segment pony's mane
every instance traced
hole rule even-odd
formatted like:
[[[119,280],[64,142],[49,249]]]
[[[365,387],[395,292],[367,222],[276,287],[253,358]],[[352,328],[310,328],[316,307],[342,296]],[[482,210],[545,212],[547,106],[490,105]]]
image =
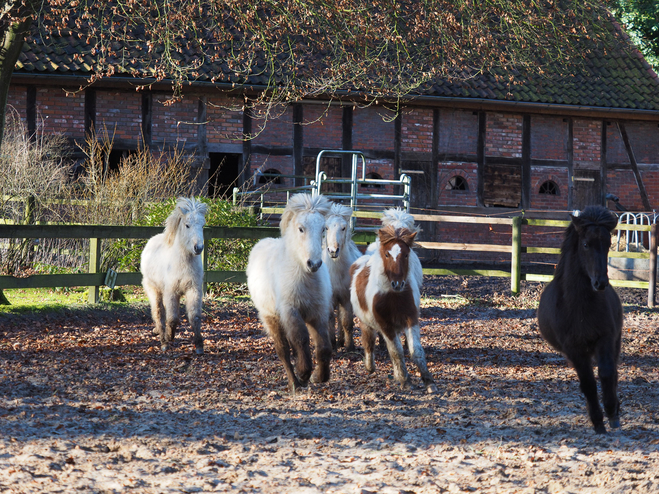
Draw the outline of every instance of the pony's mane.
[[[385,210],[381,219],[382,225],[386,227],[387,226],[392,225],[396,228],[406,228],[411,231],[416,232],[420,232],[420,227],[414,224],[414,218],[402,208],[398,207],[396,208],[392,208]]]
[[[188,198],[184,197],[179,197],[175,207],[166,220],[164,233],[165,237],[165,243],[168,245],[172,245],[174,241],[181,219],[186,215],[190,213],[196,213],[205,216],[208,211],[208,205],[192,197]]]
[[[412,249],[415,245],[415,238],[417,234],[417,231],[413,231],[407,228],[396,228],[392,225],[383,226],[378,232],[378,236],[382,247],[383,246],[391,242],[402,241]]]
[[[313,196],[309,194],[299,193],[290,197],[283,214],[280,223],[280,230],[283,235],[288,225],[295,216],[303,212],[317,212],[324,216],[327,216],[331,209],[331,205],[327,198],[321,195]]]
[[[352,210],[350,207],[340,204],[336,203],[332,203],[330,212],[329,212],[328,216],[338,216],[343,218],[346,222],[350,221],[352,214]]]
[[[576,216],[572,216],[572,221],[565,231],[564,238],[561,247],[561,251],[555,274],[557,278],[562,276],[569,256],[578,250],[579,232],[588,227],[603,227],[610,232],[617,226],[618,220],[615,214],[614,214],[606,208],[599,206],[588,206]]]

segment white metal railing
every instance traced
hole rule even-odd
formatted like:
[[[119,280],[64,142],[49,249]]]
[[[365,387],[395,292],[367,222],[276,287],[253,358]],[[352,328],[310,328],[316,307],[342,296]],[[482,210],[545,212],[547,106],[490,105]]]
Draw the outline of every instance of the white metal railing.
[[[645,213],[638,213],[626,212],[619,215],[619,223],[622,223],[632,225],[648,225],[655,224],[656,220],[659,215],[654,211],[652,220],[649,214]],[[649,243],[649,232],[634,230],[625,230],[625,252],[629,252],[630,245],[634,245],[635,251],[639,252],[639,246],[642,246],[646,245],[646,234]],[[622,231],[618,229],[617,236],[617,250],[620,250],[620,244]]]

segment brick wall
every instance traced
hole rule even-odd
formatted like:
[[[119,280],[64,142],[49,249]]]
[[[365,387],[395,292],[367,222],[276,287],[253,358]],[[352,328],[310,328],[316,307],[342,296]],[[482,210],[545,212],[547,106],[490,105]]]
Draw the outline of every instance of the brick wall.
[[[560,160],[567,160],[568,123],[565,118],[539,115],[533,115],[531,118],[531,159]]]
[[[438,187],[438,206],[477,206],[477,163],[444,162],[439,164]],[[447,189],[448,181],[456,176],[460,176],[466,180],[468,188],[467,190],[451,190]]]
[[[223,97],[209,97],[207,101],[206,114],[207,122],[206,129],[208,144],[242,144],[243,130],[243,113],[240,99],[235,98]]]
[[[568,171],[566,168],[552,167],[532,167],[531,172],[531,193],[530,198],[531,202],[530,209],[557,210],[567,210],[568,206],[568,192],[569,182]],[[541,185],[547,181],[553,181],[558,187],[558,195],[540,194],[539,192]]]
[[[432,153],[433,127],[433,111],[429,109],[406,110],[402,115],[401,130],[401,152],[417,152]]]
[[[343,134],[342,127],[342,108],[337,106],[315,105],[305,105],[303,108],[303,137],[304,147],[318,148],[323,149],[342,149],[342,138]]]
[[[522,156],[522,116],[520,115],[497,113],[487,113],[485,152],[487,156],[506,157],[513,157],[518,158]]]
[[[7,103],[6,120],[10,115],[10,110],[13,117],[17,117],[22,124],[26,126],[26,110],[27,88],[24,86],[15,86],[10,86],[7,98]]]
[[[601,154],[601,120],[583,120],[575,119],[573,123],[573,160],[575,166],[592,167],[597,168],[600,166]]]
[[[195,145],[197,141],[198,119],[198,99],[194,97],[186,98],[172,104],[167,104],[167,94],[153,94],[152,141],[174,146]],[[140,118],[135,118],[132,128],[135,136],[142,136],[139,127],[141,120],[141,102],[140,95],[136,93],[137,104],[140,109]]]
[[[266,115],[262,113],[257,113],[254,118],[252,124],[252,130],[254,137],[251,143],[255,145],[274,146],[293,146],[293,108],[289,107],[285,109],[275,109],[271,115]]]
[[[37,127],[43,125],[43,129],[45,133],[59,133],[75,139],[84,139],[84,92],[72,93],[65,93],[62,89],[52,90],[54,89],[39,88],[36,93]]]
[[[394,122],[389,120],[394,117],[391,113],[381,108],[371,106],[366,108],[355,108],[353,114],[353,128],[352,132],[353,144],[353,149],[358,150],[371,150],[394,151]]]
[[[477,112],[451,109],[441,109],[439,119],[439,152],[449,154],[471,154],[475,155],[477,153],[478,131],[478,117]]]

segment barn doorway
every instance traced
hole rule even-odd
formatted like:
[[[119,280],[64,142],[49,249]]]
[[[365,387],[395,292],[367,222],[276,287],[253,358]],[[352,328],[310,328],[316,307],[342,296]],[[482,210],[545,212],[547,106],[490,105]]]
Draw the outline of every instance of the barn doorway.
[[[242,154],[234,153],[209,153],[210,164],[208,186],[208,197],[213,198],[230,198],[233,187],[240,186],[240,174],[242,159]]]

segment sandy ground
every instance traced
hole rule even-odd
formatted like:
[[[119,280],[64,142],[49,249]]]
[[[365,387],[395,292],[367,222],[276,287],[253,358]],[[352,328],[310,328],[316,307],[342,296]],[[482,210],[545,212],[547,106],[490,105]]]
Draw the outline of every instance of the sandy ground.
[[[506,281],[480,283],[455,277],[427,279],[422,312],[423,344],[440,393],[426,396],[413,366],[408,362],[415,388],[404,392],[394,383],[387,354],[377,354],[375,375],[365,373],[360,352],[336,354],[329,384],[313,385],[293,399],[288,395],[284,372],[248,301],[207,301],[204,328],[206,355],[194,358],[187,323],[172,352],[161,353],[145,306],[124,312],[82,309],[36,316],[0,317],[0,492],[178,493],[183,492],[351,493],[520,492],[659,492],[658,312],[643,308],[644,292],[624,291],[626,310],[619,393],[622,401],[622,428],[603,436],[593,433],[574,371],[538,335],[534,310],[540,285],[526,284],[522,296],[510,298]]]

